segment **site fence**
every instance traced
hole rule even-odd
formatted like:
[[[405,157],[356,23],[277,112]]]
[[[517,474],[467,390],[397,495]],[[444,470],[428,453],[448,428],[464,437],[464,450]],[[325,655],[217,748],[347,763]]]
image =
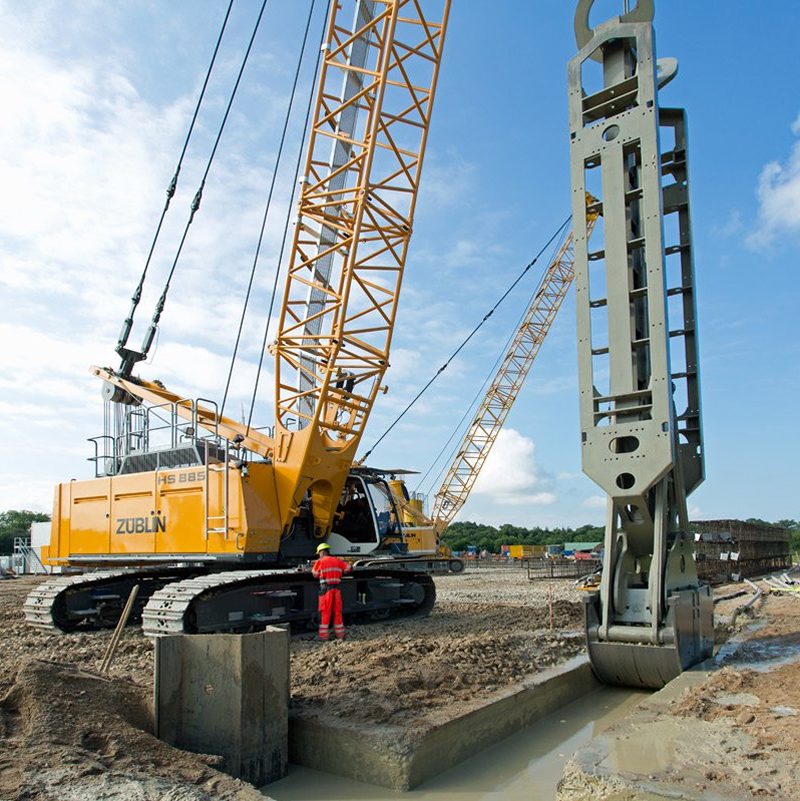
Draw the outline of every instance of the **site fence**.
[[[530,580],[561,578],[570,578],[577,579],[600,570],[602,560],[594,559],[545,558],[527,560],[527,575]]]

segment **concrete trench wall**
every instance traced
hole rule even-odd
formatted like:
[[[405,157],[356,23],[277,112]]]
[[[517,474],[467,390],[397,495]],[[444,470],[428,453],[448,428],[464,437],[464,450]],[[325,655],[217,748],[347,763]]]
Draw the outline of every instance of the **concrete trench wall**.
[[[293,763],[395,790],[408,790],[417,786],[588,693],[600,686],[591,671],[587,657],[581,656],[526,683],[491,695],[482,706],[421,730],[396,726],[366,727],[341,721],[331,722],[290,712],[289,729],[289,759]]]

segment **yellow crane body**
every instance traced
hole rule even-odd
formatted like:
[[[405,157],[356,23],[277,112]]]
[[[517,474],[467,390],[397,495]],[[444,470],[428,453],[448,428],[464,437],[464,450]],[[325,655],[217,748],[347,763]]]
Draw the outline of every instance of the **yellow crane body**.
[[[272,437],[220,415],[213,403],[183,399],[157,382],[132,377],[129,371],[94,368],[114,417],[114,433],[97,439],[96,478],[57,487],[53,531],[47,561],[52,565],[121,567],[154,565],[140,594],[146,631],[250,630],[253,625],[309,619],[316,609],[311,574],[250,574],[240,568],[273,562],[288,569],[308,561],[323,540],[355,558],[403,543],[402,531],[386,480],[372,470],[352,469],[357,449],[386,372],[451,0],[376,0],[352,3],[339,1],[330,6],[279,324],[275,342],[275,423]],[[86,622],[105,623],[116,602],[139,577],[128,572],[46,584],[25,603],[28,621],[43,628],[71,628]],[[403,580],[392,565],[353,576],[343,588],[345,611],[384,616],[397,610],[427,612],[436,596],[430,576],[411,573]],[[168,445],[155,448],[153,432],[161,419],[168,419]],[[240,570],[208,575],[209,565],[229,562]],[[208,596],[214,612],[202,623],[199,611]],[[169,584],[177,574],[190,584]]]
[[[245,477],[240,470],[231,470],[227,480],[222,472],[202,465],[162,471],[137,473],[63,483],[55,489],[52,539],[42,561],[52,565],[100,566],[109,563],[122,564],[173,563],[177,558],[201,562],[238,560],[250,556],[276,559],[280,544],[279,522],[273,506],[264,500],[276,494],[274,473],[268,465],[251,464]],[[216,525],[226,519],[227,525]]]

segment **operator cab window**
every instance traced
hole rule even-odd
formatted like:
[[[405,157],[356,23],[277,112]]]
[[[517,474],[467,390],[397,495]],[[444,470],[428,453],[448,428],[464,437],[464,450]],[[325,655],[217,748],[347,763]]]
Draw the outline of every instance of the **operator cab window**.
[[[396,511],[387,486],[384,482],[378,483],[368,482],[367,487],[371,497],[376,514],[379,537],[381,541],[387,537],[399,537],[400,533]]]
[[[375,519],[373,513],[372,504],[363,482],[360,478],[348,478],[342,500],[337,510],[337,521],[333,529],[352,543],[373,543],[377,541]]]

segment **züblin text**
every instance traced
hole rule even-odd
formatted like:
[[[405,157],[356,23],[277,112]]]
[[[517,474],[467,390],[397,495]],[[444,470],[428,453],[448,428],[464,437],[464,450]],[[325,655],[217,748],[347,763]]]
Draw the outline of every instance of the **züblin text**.
[[[116,534],[152,533],[165,532],[166,528],[166,516],[154,515],[148,517],[138,517],[116,518],[117,527]]]

